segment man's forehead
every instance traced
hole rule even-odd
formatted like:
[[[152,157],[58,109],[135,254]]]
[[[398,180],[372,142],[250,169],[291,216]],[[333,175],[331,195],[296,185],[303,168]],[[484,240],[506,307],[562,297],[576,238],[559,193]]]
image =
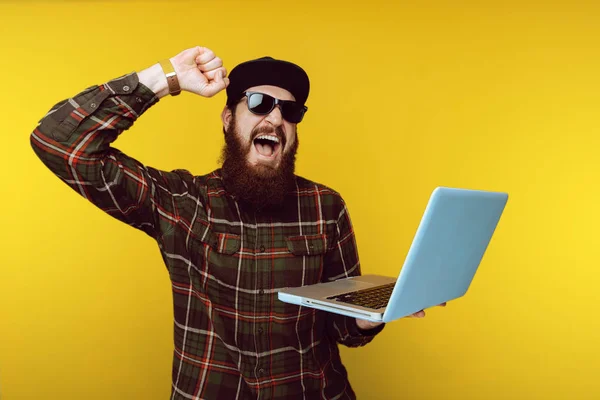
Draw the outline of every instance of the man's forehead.
[[[277,86],[267,85],[261,85],[259,86],[254,86],[245,90],[248,91],[260,92],[282,100],[296,100],[294,96],[287,90]]]

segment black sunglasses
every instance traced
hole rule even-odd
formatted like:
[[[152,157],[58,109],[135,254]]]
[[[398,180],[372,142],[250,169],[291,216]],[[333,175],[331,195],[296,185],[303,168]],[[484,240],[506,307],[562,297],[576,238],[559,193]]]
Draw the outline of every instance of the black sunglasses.
[[[290,123],[297,123],[301,122],[308,107],[298,104],[297,102],[288,100],[281,100],[260,92],[244,92],[244,94],[247,99],[248,110],[257,115],[268,115],[278,104],[283,118]]]

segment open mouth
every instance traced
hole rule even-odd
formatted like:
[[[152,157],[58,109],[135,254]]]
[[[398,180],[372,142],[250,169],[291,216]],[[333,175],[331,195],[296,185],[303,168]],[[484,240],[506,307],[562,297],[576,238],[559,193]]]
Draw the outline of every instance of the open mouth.
[[[281,142],[279,138],[275,135],[271,134],[261,134],[256,137],[253,141],[254,146],[258,153],[262,156],[270,158],[275,156],[279,151],[281,147]]]

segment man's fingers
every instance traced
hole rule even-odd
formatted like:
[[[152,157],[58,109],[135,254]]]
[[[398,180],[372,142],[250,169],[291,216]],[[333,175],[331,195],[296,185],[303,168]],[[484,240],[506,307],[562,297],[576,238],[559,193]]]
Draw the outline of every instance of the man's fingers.
[[[207,48],[203,47],[197,47],[197,51],[199,52],[195,59],[196,63],[200,66],[208,63],[214,59],[216,58],[215,53],[211,50]]]
[[[410,317],[417,318],[421,318],[425,317],[426,314],[424,310],[421,310],[417,312],[410,315]],[[444,302],[438,305],[440,307],[444,307],[446,306],[446,302]]]
[[[208,84],[205,85],[201,90],[200,94],[207,97],[211,97],[213,96],[222,90],[226,88],[229,83],[229,78],[224,77],[224,71],[221,69],[219,69],[214,72],[214,79],[209,80]]]
[[[226,77],[226,72],[225,68],[220,68],[216,74],[215,79],[214,81],[216,86],[217,86],[219,91],[225,89],[229,84],[229,79],[230,78]]]
[[[203,74],[209,82],[212,81],[216,80],[216,79],[219,74],[223,78],[227,77],[227,71],[225,67],[219,67],[219,68],[205,72],[203,72]]]
[[[206,63],[202,64],[199,64],[198,67],[202,72],[208,72],[214,70],[223,66],[223,63],[221,59],[222,58],[216,57]]]

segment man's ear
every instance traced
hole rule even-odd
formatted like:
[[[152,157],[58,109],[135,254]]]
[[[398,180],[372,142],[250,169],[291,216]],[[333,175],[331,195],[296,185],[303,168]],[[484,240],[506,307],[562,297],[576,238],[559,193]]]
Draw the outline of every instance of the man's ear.
[[[226,131],[228,130],[230,125],[232,121],[233,114],[229,107],[225,106],[222,112],[221,119],[222,117],[223,126]]]

